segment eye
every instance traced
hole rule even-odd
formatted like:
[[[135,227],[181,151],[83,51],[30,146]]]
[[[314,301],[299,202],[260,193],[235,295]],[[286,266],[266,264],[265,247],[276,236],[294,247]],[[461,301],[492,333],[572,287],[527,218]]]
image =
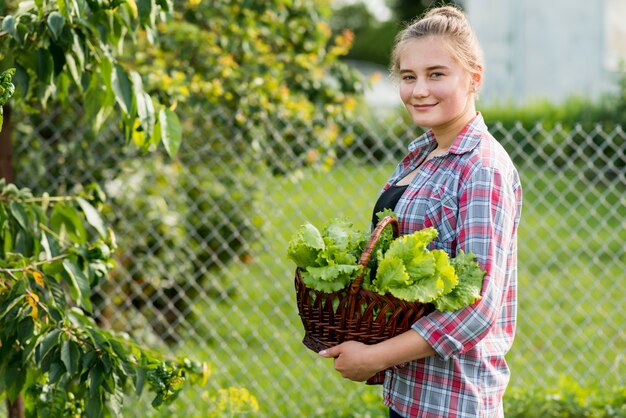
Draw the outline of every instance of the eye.
[[[444,74],[440,72],[434,72],[430,74],[430,78],[435,79],[436,79],[440,78],[444,76]]]
[[[411,81],[415,79],[416,78],[412,75],[406,74],[402,76],[402,80],[405,81]]]

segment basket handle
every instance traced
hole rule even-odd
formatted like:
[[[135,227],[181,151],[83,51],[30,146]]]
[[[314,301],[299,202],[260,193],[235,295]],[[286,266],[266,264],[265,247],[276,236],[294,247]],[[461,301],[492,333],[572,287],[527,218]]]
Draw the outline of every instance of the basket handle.
[[[363,266],[362,272],[355,278],[351,285],[350,294],[355,295],[360,289],[365,273],[365,269],[371,258],[371,256],[376,244],[386,226],[391,225],[394,238],[399,237],[399,224],[397,218],[393,216],[387,216],[379,221],[376,227],[372,233],[360,258],[358,264]]]

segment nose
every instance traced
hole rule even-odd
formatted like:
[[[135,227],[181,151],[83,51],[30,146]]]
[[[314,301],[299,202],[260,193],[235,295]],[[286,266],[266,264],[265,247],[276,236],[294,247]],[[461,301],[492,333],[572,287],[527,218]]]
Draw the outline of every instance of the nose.
[[[412,93],[413,97],[420,98],[427,97],[429,93],[429,89],[427,81],[425,80],[421,77],[420,77],[415,80]]]

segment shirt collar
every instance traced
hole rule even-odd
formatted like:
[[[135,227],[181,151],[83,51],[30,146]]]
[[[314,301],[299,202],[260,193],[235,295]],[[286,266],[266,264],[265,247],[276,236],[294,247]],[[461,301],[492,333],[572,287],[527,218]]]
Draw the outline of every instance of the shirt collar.
[[[449,152],[455,154],[464,154],[474,149],[479,143],[481,138],[488,130],[481,113],[477,112],[476,116],[463,128],[450,148]],[[436,139],[432,130],[429,130],[410,143],[408,149],[410,154],[425,148],[429,150],[434,143],[435,145]]]

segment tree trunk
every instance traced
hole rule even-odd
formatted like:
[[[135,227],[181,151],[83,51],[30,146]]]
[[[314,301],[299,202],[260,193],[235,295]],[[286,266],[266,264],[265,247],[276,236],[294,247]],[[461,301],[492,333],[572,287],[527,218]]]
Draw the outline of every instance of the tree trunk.
[[[8,418],[25,418],[25,412],[23,400],[21,395],[19,395],[14,402],[10,402],[7,398],[7,406]]]
[[[14,181],[12,148],[11,135],[12,131],[11,116],[11,106],[7,104],[3,108],[3,124],[2,129],[0,132],[0,178],[4,178],[7,183],[13,183]]]
[[[14,182],[13,161],[11,135],[12,131],[11,116],[11,108],[8,104],[3,107],[3,124],[2,129],[0,132],[0,178],[4,178],[8,184]],[[23,398],[19,394],[15,401],[16,402],[10,402],[7,398],[6,402],[7,410],[9,418],[24,418],[25,414]]]

